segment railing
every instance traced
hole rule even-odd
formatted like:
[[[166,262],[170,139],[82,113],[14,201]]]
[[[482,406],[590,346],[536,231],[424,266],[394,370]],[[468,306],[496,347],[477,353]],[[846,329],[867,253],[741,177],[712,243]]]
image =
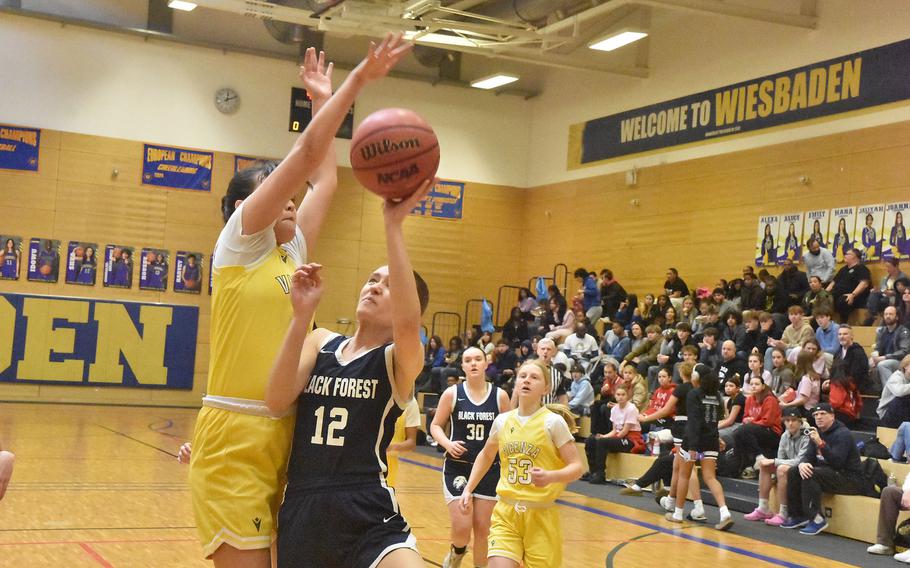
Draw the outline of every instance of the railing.
[[[529,280],[528,287],[531,292],[536,295],[536,283],[538,278],[543,278],[544,282],[548,285],[553,283],[554,279],[551,277],[547,277],[540,275],[542,276],[532,276]]]
[[[504,290],[516,290],[516,297],[518,293],[523,288],[519,286],[508,285],[504,285],[499,288],[494,319],[494,325],[500,328],[503,324],[500,318],[500,307],[504,305],[503,298],[502,297]],[[517,305],[517,297],[516,301],[513,305]]]
[[[460,334],[462,327],[462,316],[456,312],[438,311],[433,314],[431,325],[431,335],[439,336],[443,341],[447,348],[449,338]]]
[[[477,299],[470,299],[466,301],[464,315],[463,327],[462,332],[466,332],[469,327],[479,326],[481,322],[482,304],[484,300],[482,297]],[[477,315],[476,324],[469,316],[472,311],[476,311]],[[476,306],[476,310],[470,309],[474,306]]]
[[[553,273],[553,281],[558,287],[559,277],[561,274],[562,278],[562,285],[561,290],[564,297],[568,297],[567,290],[568,276],[569,270],[567,265],[563,263],[559,263],[554,266]],[[562,269],[560,272],[560,268]]]

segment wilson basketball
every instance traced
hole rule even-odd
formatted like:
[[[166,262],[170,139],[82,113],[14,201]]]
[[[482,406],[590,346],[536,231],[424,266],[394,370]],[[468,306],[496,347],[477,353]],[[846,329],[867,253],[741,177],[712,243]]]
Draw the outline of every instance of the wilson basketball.
[[[350,155],[351,163],[355,176],[367,189],[387,199],[400,199],[411,195],[423,181],[434,176],[438,168],[440,155],[437,137],[427,122],[412,110],[399,108],[388,108],[373,113],[361,122],[353,134]]]

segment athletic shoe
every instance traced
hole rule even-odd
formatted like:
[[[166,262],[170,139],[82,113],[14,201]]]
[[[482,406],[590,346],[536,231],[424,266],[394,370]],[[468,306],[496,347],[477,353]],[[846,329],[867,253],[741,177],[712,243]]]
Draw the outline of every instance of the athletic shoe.
[[[893,547],[889,547],[881,544],[875,544],[867,548],[867,553],[878,555],[893,555],[895,551]]]
[[[703,509],[700,510],[694,509],[686,515],[686,519],[692,521],[701,523],[706,522],[707,518],[706,517]]]
[[[669,496],[669,491],[665,487],[661,487],[661,488],[655,491],[654,496],[656,503],[662,506],[661,502],[663,498]]]
[[[450,549],[442,564],[442,568],[459,568],[464,557],[467,553],[457,554],[450,546]]]
[[[746,467],[741,474],[741,479],[751,480],[756,479],[759,477],[758,471],[750,467]]]
[[[762,511],[760,508],[755,508],[752,512],[744,516],[744,519],[750,521],[764,521],[773,518],[774,514],[767,512]]]
[[[583,481],[588,481],[592,475],[591,472],[586,472],[581,476],[580,480]]]
[[[793,529],[800,528],[805,526],[809,523],[809,519],[803,519],[795,517],[791,517],[779,526],[782,528],[789,529]]]
[[[775,514],[774,516],[764,521],[766,525],[780,527],[788,520],[779,514]]]
[[[727,531],[733,526],[734,522],[731,516],[726,518],[727,519],[722,519],[715,525],[715,529],[719,531]]]
[[[632,496],[641,496],[643,491],[634,489],[630,484],[625,486],[625,487],[619,491],[621,495]]]
[[[673,512],[675,508],[675,501],[671,500],[669,496],[666,496],[661,498],[659,503],[661,507],[665,510],[669,512]]]
[[[894,559],[899,562],[906,563],[910,563],[910,548],[907,551],[894,555]]]
[[[604,473],[598,472],[594,472],[596,473],[592,473],[588,480],[589,483],[597,485],[603,485],[607,483],[605,478]]]
[[[822,522],[818,523],[813,520],[800,530],[800,534],[813,536],[819,534],[824,531],[828,527],[828,523],[826,519],[823,519]]]
[[[665,519],[670,522],[679,524],[683,523],[683,520],[681,519],[676,518],[672,512],[669,512],[665,514]]]

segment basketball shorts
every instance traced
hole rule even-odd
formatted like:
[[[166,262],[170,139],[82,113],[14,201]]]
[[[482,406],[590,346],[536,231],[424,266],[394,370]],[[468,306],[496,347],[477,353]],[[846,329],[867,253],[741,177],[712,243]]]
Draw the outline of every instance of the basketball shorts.
[[[674,445],[678,450],[684,443],[687,421],[685,420],[674,420],[670,428],[673,438]]]
[[[525,568],[550,568],[562,566],[562,532],[558,508],[552,504],[527,504],[540,506],[524,506],[520,503],[510,502],[501,499],[494,508],[488,542],[488,557],[498,556],[508,558],[519,564],[523,563]]]
[[[189,474],[190,493],[197,529],[204,554],[207,558],[224,543],[241,550],[269,548],[274,537],[277,513],[286,483],[286,470],[295,421],[294,414],[279,420],[204,406],[200,411],[196,422]]]
[[[443,490],[445,498],[447,504],[460,498],[469,478],[473,464],[469,462],[464,462],[446,459],[443,466]],[[474,498],[496,500],[496,488],[500,475],[499,464],[497,460],[490,468],[478,484],[473,494]]]
[[[399,548],[408,548],[417,551],[416,539],[411,533],[409,525],[401,515],[393,489],[378,484],[341,489],[288,492],[279,512],[278,551],[278,568],[321,568],[334,567],[357,568],[373,568],[388,554]]]
[[[686,461],[691,461],[690,451],[694,450],[697,454],[697,460],[708,459],[712,459],[717,460],[719,455],[719,438],[716,436],[709,436],[704,438],[697,440],[692,443],[685,443],[681,450],[681,457]]]

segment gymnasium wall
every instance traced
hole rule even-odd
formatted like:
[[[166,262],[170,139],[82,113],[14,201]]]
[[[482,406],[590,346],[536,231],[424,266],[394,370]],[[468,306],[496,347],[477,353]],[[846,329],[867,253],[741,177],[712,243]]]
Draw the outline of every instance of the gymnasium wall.
[[[172,276],[165,292],[138,290],[138,252],[143,246],[170,250],[172,267],[176,250],[201,250],[206,256],[204,275],[208,279],[209,257],[222,225],[218,204],[234,168],[234,154],[215,152],[212,192],[169,190],[140,185],[142,142],[42,129],[40,170],[33,174],[0,169],[0,202],[4,203],[0,233],[24,237],[23,258],[19,281],[0,281],[0,292],[70,297],[83,297],[198,306],[200,314],[193,391],[0,383],[0,399],[148,404],[198,405],[205,386],[209,357],[210,296],[204,291],[199,296],[174,293]],[[523,189],[467,183],[463,221],[410,218],[405,227],[414,266],[425,277],[431,289],[431,303],[424,321],[429,329],[434,311],[463,312],[467,298],[495,297],[499,284],[514,280],[518,273],[520,231],[511,221],[515,207],[520,207]],[[337,198],[311,259],[324,264],[327,289],[317,314],[318,324],[340,331],[353,331],[336,320],[346,318],[353,321],[358,293],[367,276],[386,259],[380,200],[357,185],[349,169],[342,168]],[[68,240],[76,240],[119,245],[135,246],[137,250],[133,289],[103,288],[100,275],[94,288],[65,284],[62,272],[58,283],[27,282],[25,275],[28,241],[32,237],[61,239],[64,256]],[[65,354],[73,347],[56,347]]]
[[[910,191],[910,121],[898,123],[640,169],[637,186],[627,188],[623,172],[535,187],[526,191],[520,271],[525,275],[551,274],[555,262],[567,262],[571,271],[579,265],[591,269],[611,268],[627,290],[641,293],[661,291],[667,267],[676,267],[689,286],[712,286],[719,277],[740,277],[742,267],[753,264],[759,215],[907,200]],[[881,267],[872,268],[877,285]],[[800,184],[799,177],[808,175],[809,185]],[[569,283],[570,293],[578,285]]]

